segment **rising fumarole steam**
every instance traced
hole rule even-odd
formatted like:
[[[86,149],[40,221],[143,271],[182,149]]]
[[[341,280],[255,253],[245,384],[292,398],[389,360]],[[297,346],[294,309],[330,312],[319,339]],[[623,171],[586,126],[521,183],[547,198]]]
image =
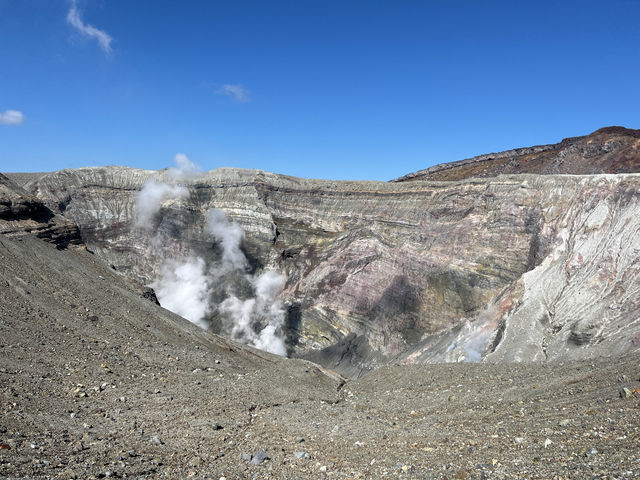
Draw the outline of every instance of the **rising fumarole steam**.
[[[456,337],[445,351],[446,361],[455,362],[481,362],[489,346],[495,335],[498,319],[498,307],[494,304],[489,304],[478,316],[473,322],[466,321],[459,330]]]
[[[244,231],[236,224],[230,221],[222,210],[216,209],[212,209],[207,212],[207,229],[213,236],[215,240],[221,244],[223,251],[221,262],[221,268],[230,270],[244,269],[247,264],[246,258],[244,254],[241,250],[241,245],[244,238]]]
[[[136,215],[135,226],[142,229],[151,229],[153,219],[160,210],[164,201],[171,199],[184,198],[188,198],[189,194],[187,189],[184,186],[172,185],[152,180],[148,180],[144,185],[142,189],[138,194],[136,201]]]
[[[218,313],[222,321],[222,332],[235,340],[278,355],[286,355],[284,336],[285,311],[279,296],[286,282],[286,277],[270,269],[259,275],[246,274],[247,260],[241,248],[245,232],[238,225],[229,220],[223,210],[211,209],[206,214],[206,227],[213,240],[220,246],[222,252],[220,260],[208,266],[203,258],[194,255],[178,260],[174,259],[165,261],[159,268],[152,286],[162,306],[204,328],[209,327],[206,318],[213,313]],[[187,188],[175,182],[195,178],[201,170],[182,153],[175,156],[176,168],[169,169],[168,174],[172,184],[149,180],[138,194],[136,205],[136,227],[148,232],[152,227],[154,217],[159,214],[164,202],[189,197]],[[231,286],[222,286],[224,275],[235,275],[247,284],[251,293],[247,299],[247,291],[241,299]],[[220,293],[222,289],[226,298],[219,304],[213,304],[211,299],[214,292]],[[151,244],[163,245],[157,234],[151,238]]]
[[[175,155],[174,160],[176,167],[172,167],[168,169],[168,174],[174,181],[192,179],[197,178],[202,172],[201,167],[193,162],[183,153],[179,153]]]
[[[269,270],[258,276],[245,275],[253,291],[253,296],[245,299],[238,298],[231,290],[227,290],[227,298],[219,305],[218,310],[223,320],[223,331],[233,339],[272,353],[284,356],[286,352],[283,327],[285,322],[285,313],[282,303],[278,298],[286,282],[286,276]],[[207,229],[222,247],[222,257],[219,264],[212,266],[214,276],[218,277],[228,272],[238,271],[243,272],[247,264],[247,260],[240,247],[245,234],[238,225],[230,221],[220,209],[212,209],[207,214]]]
[[[151,285],[154,289],[160,302],[163,307],[181,316],[203,328],[207,327],[204,319],[210,310],[208,298],[209,294],[209,282],[206,272],[205,263],[202,258],[190,258],[181,262],[173,260],[165,263],[161,266],[156,279]]]
[[[168,169],[167,175],[171,179],[171,183],[159,182],[152,179],[147,181],[143,186],[136,199],[135,218],[135,227],[143,229],[151,229],[153,219],[160,210],[163,202],[171,199],[188,198],[189,193],[186,187],[176,183],[177,181],[194,178],[201,172],[200,167],[190,161],[185,154],[179,153],[174,158],[174,162],[176,166]]]
[[[286,280],[285,276],[273,271],[268,271],[250,280],[255,289],[255,297],[243,300],[231,295],[221,303],[219,310],[225,319],[232,338],[260,349],[285,356],[286,350],[282,328],[285,321],[285,314],[282,303],[277,297],[284,287]],[[261,326],[260,331],[255,328],[256,324]]]

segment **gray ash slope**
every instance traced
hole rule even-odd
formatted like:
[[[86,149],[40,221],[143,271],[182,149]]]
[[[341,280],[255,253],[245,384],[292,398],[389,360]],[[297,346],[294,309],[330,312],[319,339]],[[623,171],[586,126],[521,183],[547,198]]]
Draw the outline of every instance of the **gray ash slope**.
[[[348,382],[306,361],[288,360],[244,347],[202,330],[142,297],[142,286],[116,271],[81,245],[61,245],[37,234],[43,218],[0,218],[0,261],[3,267],[0,276],[0,476],[6,478],[374,478],[390,477],[409,478],[633,478],[640,475],[640,460],[636,444],[640,438],[639,377],[640,357],[637,353],[579,361],[528,363],[411,365],[383,367],[357,381]],[[25,201],[19,190],[6,183],[12,205]],[[262,449],[270,459],[256,466],[247,459]]]
[[[1,285],[0,402],[0,477],[5,478],[262,478],[479,478],[635,478],[640,474],[640,399],[632,392],[638,387],[639,355],[583,362],[535,364],[451,364],[385,367],[346,385],[308,362],[284,359],[245,348],[201,330],[141,297],[139,289],[81,248],[61,250],[39,238],[0,238]],[[254,466],[245,457],[264,449],[270,460]],[[620,398],[619,390],[627,387],[630,398]]]
[[[221,438],[241,438],[250,426],[251,411],[275,404],[286,404],[303,400],[335,402],[342,379],[305,361],[291,361],[236,344],[203,330],[143,297],[143,288],[107,266],[80,244],[63,249],[31,233],[30,222],[19,236],[15,227],[0,235],[1,341],[1,442],[0,475],[4,478],[92,478],[110,471],[154,477],[162,471],[174,478],[183,478],[201,454],[211,463],[236,447]],[[20,190],[12,189],[13,206],[20,200]],[[120,469],[117,454],[125,457],[127,466]],[[2,227],[16,220],[0,219]],[[207,441],[220,444],[212,451]]]

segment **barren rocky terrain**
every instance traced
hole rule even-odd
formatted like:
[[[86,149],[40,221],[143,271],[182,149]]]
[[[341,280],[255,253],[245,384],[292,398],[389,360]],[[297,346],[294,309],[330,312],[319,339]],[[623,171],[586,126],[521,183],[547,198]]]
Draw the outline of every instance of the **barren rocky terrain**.
[[[640,355],[577,362],[415,365],[383,367],[357,381],[346,381],[304,360],[289,360],[234,344],[202,330],[141,297],[141,289],[78,246],[62,251],[38,238],[0,238],[1,333],[0,406],[0,475],[4,478],[370,478],[636,478],[640,473],[640,397]],[[260,463],[261,449],[269,458]]]
[[[24,479],[39,478],[276,478],[619,479],[640,477],[640,263],[640,175],[631,173],[580,175],[514,175],[446,182],[325,182],[284,177],[264,172],[223,169],[176,181],[169,171],[152,172],[119,167],[108,167],[0,177],[0,478]],[[216,312],[207,331],[161,307],[146,285],[155,278],[164,256],[198,255],[215,265],[225,253],[224,240],[207,233],[205,218],[211,208],[220,209],[246,233],[241,249],[246,258],[245,277],[271,269],[286,273],[285,300],[289,353],[315,361],[273,355],[216,335]],[[153,220],[154,237],[136,226],[137,193],[152,180],[184,195],[162,198]]]
[[[286,324],[290,354],[314,360],[353,378],[390,361],[420,363],[482,358],[497,361],[589,358],[635,351],[640,340],[640,261],[640,174],[548,175],[510,175],[453,182],[336,182],[299,179],[257,171],[219,169],[175,183],[168,171],[151,172],[120,167],[78,169],[22,178],[26,189],[52,209],[77,224],[84,242],[101,259],[129,277],[147,284],[155,280],[166,258],[183,259],[196,255],[212,266],[220,256],[220,244],[206,230],[207,211],[221,209],[246,234],[242,245],[253,273],[271,269],[286,275],[285,289],[281,296],[287,307]],[[137,193],[150,183],[183,187],[189,196],[164,198],[153,222],[154,237],[135,226]],[[205,320],[219,333],[219,313],[215,307],[224,296],[220,290],[212,289],[212,309]]]

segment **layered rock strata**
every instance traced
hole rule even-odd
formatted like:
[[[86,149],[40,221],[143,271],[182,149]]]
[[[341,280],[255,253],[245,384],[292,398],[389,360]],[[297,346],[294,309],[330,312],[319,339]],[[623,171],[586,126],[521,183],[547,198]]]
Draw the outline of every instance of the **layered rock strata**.
[[[114,167],[62,171],[29,179],[24,187],[77,224],[88,247],[116,269],[147,284],[154,279],[159,264],[169,255],[180,257],[195,252],[210,262],[220,255],[220,247],[204,231],[204,214],[211,208],[220,208],[246,231],[244,249],[254,271],[272,267],[288,275],[283,297],[288,307],[288,332],[290,352],[297,355],[332,347],[314,354],[314,359],[354,376],[389,360],[416,362],[470,360],[533,360],[620,353],[636,349],[640,341],[638,293],[640,267],[638,261],[640,175],[546,176],[522,175],[448,182],[336,182],[298,179],[257,171],[218,169],[183,183],[191,193],[188,199],[166,199],[154,221],[154,242],[147,232],[134,228],[136,194],[147,180],[169,181],[167,173]]]
[[[55,244],[61,249],[71,244],[81,244],[80,233],[76,225],[61,215],[56,215],[37,198],[25,191],[5,176],[0,173],[0,234],[11,236],[20,236],[26,234],[31,234]]]

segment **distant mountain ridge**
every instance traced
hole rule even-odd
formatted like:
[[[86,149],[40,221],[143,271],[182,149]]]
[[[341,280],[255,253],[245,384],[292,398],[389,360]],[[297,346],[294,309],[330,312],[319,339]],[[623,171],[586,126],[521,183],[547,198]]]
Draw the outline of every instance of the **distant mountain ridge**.
[[[475,177],[493,177],[503,174],[512,174],[529,173],[546,175],[553,174],[575,174],[573,175],[632,173],[640,172],[640,131],[618,126],[603,127],[589,135],[565,138],[559,143],[513,149],[501,152],[485,154],[454,162],[440,164],[406,175],[391,181],[398,182],[421,180],[454,181]]]

